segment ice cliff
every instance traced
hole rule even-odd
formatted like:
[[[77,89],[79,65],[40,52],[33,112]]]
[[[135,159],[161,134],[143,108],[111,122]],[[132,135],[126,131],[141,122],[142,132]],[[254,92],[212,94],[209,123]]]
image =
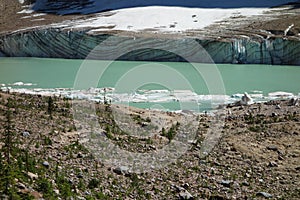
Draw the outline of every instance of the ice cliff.
[[[194,62],[208,62],[208,58],[193,57],[193,51],[188,44],[188,41],[195,41],[203,47],[215,63],[238,63],[261,64],[296,65],[300,65],[300,41],[292,40],[286,40],[283,38],[271,38],[267,39],[257,38],[253,39],[249,38],[244,38],[221,40],[212,40],[192,38],[178,38],[174,39],[162,38],[139,38],[138,42],[139,50],[136,50],[130,46],[138,38],[126,36],[114,36],[115,44],[122,44],[126,47],[128,44],[128,52],[119,58],[121,60],[128,60],[167,61],[185,61],[184,57],[191,57]],[[29,57],[67,58],[80,59],[84,59],[98,45],[109,38],[112,35],[106,34],[90,35],[83,31],[63,31],[59,29],[48,29],[44,30],[37,30],[0,36],[0,56]],[[180,56],[166,51],[161,51],[167,47],[169,49],[180,49],[184,54]],[[107,49],[106,54],[102,58],[111,59],[110,47],[102,47]],[[153,49],[143,49],[144,44],[152,44],[156,47]]]

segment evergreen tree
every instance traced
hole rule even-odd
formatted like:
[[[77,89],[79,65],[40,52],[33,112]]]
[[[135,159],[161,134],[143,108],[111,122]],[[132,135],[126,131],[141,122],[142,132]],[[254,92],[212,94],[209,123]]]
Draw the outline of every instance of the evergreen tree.
[[[51,120],[52,118],[52,113],[54,109],[54,106],[52,97],[50,96],[48,99],[48,107],[47,111],[48,109],[48,115],[49,113]]]
[[[9,98],[7,101],[6,105],[5,120],[4,131],[1,138],[1,142],[3,143],[2,151],[4,154],[4,159],[1,154],[1,163],[2,167],[1,174],[1,189],[5,188],[4,189],[4,193],[9,196],[10,199],[12,199],[14,195],[14,190],[15,166],[13,162],[13,158],[18,152],[18,150],[16,136],[14,129],[14,125],[12,117],[13,100]]]

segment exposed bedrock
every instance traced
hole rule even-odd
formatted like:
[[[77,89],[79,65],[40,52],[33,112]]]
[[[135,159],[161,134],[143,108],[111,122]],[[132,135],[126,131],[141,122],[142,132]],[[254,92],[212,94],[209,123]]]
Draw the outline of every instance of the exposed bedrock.
[[[88,56],[93,59],[115,59],[117,50],[118,59],[122,60],[151,61],[185,61],[186,57],[188,61],[203,62],[211,62],[206,53],[207,52],[215,63],[240,63],[257,64],[300,65],[300,41],[294,40],[287,40],[282,38],[258,39],[241,38],[237,39],[231,39],[224,41],[187,38],[165,39],[167,38],[138,38],[126,36],[113,36],[106,34],[90,35],[85,32],[62,31],[58,29],[49,29],[45,30],[39,30],[0,36],[0,56],[25,57],[71,58],[76,59],[83,59]],[[196,53],[200,49],[195,46],[195,42],[204,48],[206,52]],[[101,47],[101,51],[97,51],[91,52],[96,46]]]

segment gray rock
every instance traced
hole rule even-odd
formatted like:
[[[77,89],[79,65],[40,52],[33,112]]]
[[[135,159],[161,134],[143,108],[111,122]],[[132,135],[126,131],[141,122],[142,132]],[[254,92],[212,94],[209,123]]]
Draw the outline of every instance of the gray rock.
[[[241,105],[249,105],[253,103],[253,100],[247,92],[245,92],[243,97],[242,95],[241,102],[240,100]]]
[[[44,164],[42,165],[48,168],[50,166],[49,162],[45,161],[41,164]]]
[[[175,187],[178,193],[179,192],[185,191],[185,188],[181,187],[182,186],[175,185]]]
[[[23,137],[29,137],[30,135],[31,134],[27,131],[25,131],[22,133]]]
[[[280,105],[276,105],[276,109],[281,109],[281,106]]]
[[[80,172],[77,176],[77,178],[83,178],[83,174],[81,173]]]
[[[183,188],[187,189],[191,186],[187,183],[184,183],[183,186]]]
[[[228,180],[223,180],[219,183],[222,185],[226,187],[230,187],[232,183],[232,181]]]
[[[270,167],[278,167],[277,163],[273,161],[270,161],[268,165]]]
[[[185,200],[191,200],[195,198],[187,191],[182,191],[182,193],[181,191],[179,195],[180,199]]]
[[[244,186],[250,186],[250,185],[247,181],[243,181],[242,184]]]
[[[17,187],[20,189],[26,189],[26,186],[22,183],[18,182],[20,183],[17,183]]]
[[[297,106],[299,104],[299,100],[296,98],[297,99],[292,98],[289,102],[289,104],[287,105],[292,106]]]
[[[33,179],[37,179],[38,177],[38,175],[30,172],[27,173],[27,174],[29,178]]]
[[[271,145],[267,147],[268,150],[277,151],[278,149],[278,147],[274,145]]]
[[[241,185],[237,182],[234,182],[233,184],[233,188],[238,189],[240,186]]]
[[[55,194],[59,195],[59,193],[60,193],[58,189],[55,189],[53,190]]]
[[[117,174],[121,175],[125,175],[129,174],[129,168],[125,166],[120,166],[122,167],[118,167],[112,170]]]
[[[271,198],[274,197],[270,194],[265,192],[259,192],[255,195],[258,196],[259,196],[267,198]]]
[[[77,154],[77,158],[83,158],[84,157],[82,153],[80,152]]]

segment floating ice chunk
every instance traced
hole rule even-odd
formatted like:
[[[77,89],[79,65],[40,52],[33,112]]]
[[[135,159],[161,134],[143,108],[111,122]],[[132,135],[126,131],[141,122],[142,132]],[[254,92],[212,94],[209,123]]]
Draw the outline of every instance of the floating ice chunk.
[[[245,95],[243,94],[238,93],[236,94],[231,95],[232,98],[241,98]]]
[[[290,98],[294,97],[294,94],[292,93],[280,91],[276,92],[270,93],[267,95],[272,98]]]
[[[16,86],[21,86],[25,84],[22,82],[16,82],[11,85]]]
[[[257,90],[252,90],[251,93],[255,93],[258,94],[256,93],[261,94],[263,93],[263,91]]]
[[[258,98],[264,98],[263,94],[249,94],[251,98],[257,99]]]

